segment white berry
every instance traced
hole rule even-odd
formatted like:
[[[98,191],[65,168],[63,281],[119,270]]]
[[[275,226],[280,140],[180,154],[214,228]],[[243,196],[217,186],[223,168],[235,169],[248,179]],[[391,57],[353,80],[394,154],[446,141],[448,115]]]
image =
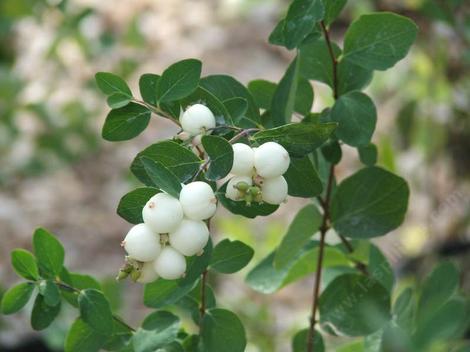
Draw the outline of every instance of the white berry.
[[[161,248],[159,235],[154,233],[149,226],[143,223],[133,226],[126,236],[123,242],[124,248],[130,257],[136,260],[144,262],[155,260],[158,256],[160,254]]]
[[[241,182],[245,183],[249,186],[252,186],[253,184],[252,178],[248,176],[236,176],[232,178],[231,178],[228,183],[226,189],[226,195],[225,193],[226,198],[236,201],[237,201],[241,200],[243,195],[241,191],[234,186],[236,186]]]
[[[143,208],[142,215],[145,224],[147,224],[155,233],[167,233],[172,231],[179,225],[183,218],[183,210],[179,200],[165,193],[159,193],[150,198],[150,199]]]
[[[288,184],[283,176],[279,176],[277,177],[264,179],[264,180],[261,186],[262,198],[264,202],[271,204],[280,204],[284,202],[287,197],[288,191]]]
[[[177,279],[183,276],[186,270],[186,261],[184,256],[180,253],[170,246],[165,246],[162,250],[160,254],[154,263],[154,268],[158,275],[164,279],[170,280]]]
[[[192,135],[197,135],[205,130],[216,127],[216,123],[215,118],[211,110],[204,105],[200,104],[194,104],[185,111],[180,118],[181,125],[184,131]]]
[[[290,158],[288,152],[280,144],[273,142],[267,142],[258,147],[255,151],[254,156],[254,165],[258,174],[263,177],[268,178],[280,176],[286,172],[289,166],[290,162]]]
[[[140,275],[138,279],[136,281],[143,284],[148,283],[155,281],[158,277],[158,275],[155,270],[154,267],[154,262],[152,261],[153,262],[148,262],[144,263],[141,269]]]
[[[233,165],[231,171],[232,174],[239,175],[251,175],[253,171],[254,165],[254,153],[253,149],[249,146],[245,144],[241,143],[237,143],[232,145],[233,151]]]
[[[207,243],[209,238],[209,231],[207,225],[203,221],[199,221],[187,219],[184,219],[176,230],[169,234],[169,241],[172,247],[181,253],[186,256],[192,256],[201,252]]]
[[[196,181],[188,184],[183,187],[180,193],[180,197],[179,199],[183,209],[184,215],[188,218],[194,220],[205,220],[211,217],[215,214],[217,204],[217,200],[213,191],[209,184],[200,181]]]

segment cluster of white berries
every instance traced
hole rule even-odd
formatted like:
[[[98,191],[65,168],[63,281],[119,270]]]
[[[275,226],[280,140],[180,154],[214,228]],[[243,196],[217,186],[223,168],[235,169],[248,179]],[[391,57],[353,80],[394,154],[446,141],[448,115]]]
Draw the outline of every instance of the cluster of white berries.
[[[185,256],[191,256],[201,254],[209,239],[209,229],[204,221],[212,217],[216,211],[217,201],[214,192],[208,183],[197,181],[183,186],[178,200],[167,193],[159,193],[150,198],[144,207],[142,213],[144,223],[136,225],[129,231],[122,244],[127,253],[126,262],[119,272],[118,280],[129,276],[136,281],[142,283],[152,282],[159,277],[170,280],[182,277],[186,270],[186,263]]]
[[[263,202],[277,205],[285,201],[288,193],[288,185],[283,175],[289,167],[290,161],[289,155],[285,148],[279,144],[274,142],[267,142],[256,148],[252,148],[244,143],[237,143],[232,146],[234,155],[233,164],[231,171],[232,177],[227,184],[226,193],[226,197],[235,201],[244,201],[249,205],[252,201],[259,202]]]

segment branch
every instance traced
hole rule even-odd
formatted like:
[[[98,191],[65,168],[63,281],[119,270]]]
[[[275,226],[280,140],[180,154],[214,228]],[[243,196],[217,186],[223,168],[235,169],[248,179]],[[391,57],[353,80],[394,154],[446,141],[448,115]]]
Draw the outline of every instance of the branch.
[[[329,32],[323,20],[320,23],[325,39],[328,49],[332,63],[333,69],[333,94],[335,101],[338,97],[338,85],[337,70],[338,62],[335,56],[330,38]]]
[[[203,270],[205,271],[201,274],[201,289],[200,296],[201,294],[200,301],[201,299],[200,310],[200,318],[202,322],[202,320],[205,314],[206,308],[206,298],[205,291],[208,271],[207,270]]]
[[[144,106],[154,113],[173,122],[174,123],[178,126],[181,127],[181,125],[179,121],[164,111],[159,107],[148,103],[142,100],[134,99],[132,99],[132,102],[139,104]]]

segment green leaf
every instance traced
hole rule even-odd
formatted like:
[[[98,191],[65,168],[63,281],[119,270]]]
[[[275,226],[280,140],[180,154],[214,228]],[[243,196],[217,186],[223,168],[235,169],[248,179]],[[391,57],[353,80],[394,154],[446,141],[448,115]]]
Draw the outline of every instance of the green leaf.
[[[342,9],[343,9],[347,2],[347,0],[323,0],[324,2],[325,8],[325,12],[324,21],[327,26],[331,24],[339,15]]]
[[[26,250],[22,249],[16,249],[11,252],[11,263],[16,273],[20,276],[26,279],[35,281],[39,279],[39,274],[36,259],[32,253]]]
[[[341,161],[342,155],[342,150],[340,145],[338,141],[336,140],[330,140],[330,141],[324,144],[321,149],[322,154],[325,160],[331,163],[336,165],[337,164]]]
[[[331,121],[337,122],[338,126],[335,133],[342,140],[346,143],[352,146],[356,146],[367,145],[370,141],[375,128],[377,118],[377,114],[375,106],[373,102],[368,96],[361,92],[353,91],[342,96],[336,101],[330,113]]]
[[[60,295],[60,291],[58,287],[55,283],[50,280],[42,280],[39,284],[38,289],[39,287],[39,292],[44,298],[44,303],[49,306],[55,306],[60,303],[61,296]]]
[[[111,351],[118,351],[122,352],[129,351],[124,348],[131,346],[130,340],[133,335],[133,333],[128,326],[117,320],[113,320],[113,334],[109,337],[107,339],[105,343],[102,347],[104,350]]]
[[[169,280],[159,279],[152,283],[145,285],[144,294],[144,303],[147,307],[156,308],[160,308],[177,302],[193,289],[202,274],[209,264],[212,252],[212,244],[210,240],[204,249],[202,256],[195,256],[187,258],[187,271],[184,278],[177,280]]]
[[[265,80],[260,79],[256,80],[250,81],[248,85],[248,89],[253,97],[257,106],[262,109],[269,110],[271,106],[272,99],[276,90],[277,85],[275,83]]]
[[[378,167],[369,167],[361,170],[343,181],[337,188],[332,200],[331,209],[331,215],[333,226],[339,234],[353,238],[369,238],[383,235],[396,228],[402,223],[408,206],[409,189],[405,180],[398,176]]]
[[[301,77],[300,77],[298,82],[298,86],[295,99],[294,108],[295,111],[303,115],[307,115],[311,110],[313,104],[314,94],[313,89],[309,81]]]
[[[299,46],[313,30],[316,23],[323,18],[324,12],[323,2],[320,0],[294,0],[289,7],[286,17],[279,23],[271,34],[269,39],[270,43],[284,46],[290,50]]]
[[[147,174],[141,160],[144,156],[149,158],[156,162],[160,163],[167,168],[183,183],[191,179],[198,170],[201,164],[200,160],[196,155],[186,148],[173,141],[163,141],[151,145],[139,153],[136,156],[131,165],[131,172],[142,182],[148,186],[152,186],[153,182]]]
[[[302,158],[292,158],[288,169],[284,175],[283,175],[288,184],[288,194],[295,197],[311,198],[321,194],[323,187],[320,179],[309,157],[305,156]]]
[[[343,95],[351,91],[364,89],[371,81],[373,76],[373,71],[362,67],[355,64],[349,61],[340,61],[337,67],[337,90],[339,96]]]
[[[413,325],[415,314],[414,304],[413,293],[412,289],[408,287],[399,295],[395,302],[393,306],[393,315],[394,313],[396,323],[401,327],[407,331],[410,331],[414,329]]]
[[[133,224],[138,224],[143,222],[142,215],[142,210],[149,199],[154,195],[160,192],[160,190],[156,188],[150,187],[141,187],[143,188],[138,188],[128,193],[122,197],[120,201],[117,209],[117,213],[124,219],[129,222]]]
[[[109,302],[101,292],[95,289],[85,289],[80,292],[78,300],[81,318],[91,327],[99,332],[100,334],[110,336],[113,330],[113,317]]]
[[[281,144],[289,153],[291,157],[302,157],[310,153],[323,144],[329,137],[336,127],[336,123],[324,123],[320,124],[314,123],[292,123],[280,127],[259,131],[252,136],[253,140],[259,144],[271,141]]]
[[[3,295],[1,302],[1,313],[7,315],[15,313],[23,308],[27,303],[31,297],[35,286],[31,283],[27,282],[24,282],[12,287],[6,291]]]
[[[384,12],[362,15],[352,23],[345,35],[344,46],[343,60],[347,60],[367,69],[384,70],[394,66],[399,61],[405,57],[416,38],[418,28],[414,22],[407,18],[396,14]]]
[[[218,189],[216,196],[222,205],[228,210],[234,214],[241,215],[250,218],[254,218],[258,216],[266,216],[271,214],[276,211],[279,207],[279,205],[275,205],[264,203],[258,203],[254,202],[249,206],[243,201],[234,201],[226,197],[225,198],[226,189],[228,182],[228,180],[223,186]]]
[[[393,270],[387,259],[379,249],[375,245],[371,244],[369,250],[368,267],[369,275],[376,280],[385,288],[389,291],[392,292],[393,287],[395,278]]]
[[[269,294],[274,292],[294,281],[298,280],[308,275],[317,270],[316,264],[319,251],[318,250],[317,242],[312,241],[305,246],[300,253],[291,258],[290,264],[277,270],[274,265],[275,251],[272,252],[253,268],[246,277],[246,281],[249,286],[257,291],[265,294]],[[343,252],[336,248],[326,246],[325,251],[323,268],[339,266],[348,266],[350,262]]]
[[[107,116],[102,129],[102,137],[109,141],[120,141],[132,139],[141,133],[148,125],[150,119],[151,113],[147,108],[139,104],[134,103],[130,103],[127,105],[117,109],[111,110]]]
[[[178,198],[182,187],[177,177],[167,168],[163,164],[154,161],[146,156],[142,156],[141,161],[150,179],[152,180],[153,184],[163,191],[176,198]]]
[[[299,254],[311,238],[318,230],[322,221],[322,216],[317,207],[313,204],[309,204],[299,211],[290,225],[286,233],[283,237],[281,243],[277,249],[274,261],[275,268],[278,269],[285,267],[290,263],[291,259]]]
[[[356,274],[345,274],[338,277],[331,282],[321,295],[319,304],[321,324],[331,324],[338,331],[343,334],[350,336],[357,336],[366,335],[378,330],[386,323],[390,315],[390,297],[389,293],[382,285],[372,278]]]
[[[232,167],[233,163],[233,150],[231,145],[223,138],[218,136],[207,135],[202,137],[202,143],[203,147],[209,158],[210,162],[209,167],[205,175],[208,180],[215,181],[220,179],[228,175]]]
[[[71,327],[66,337],[65,342],[65,352],[98,352],[107,340],[108,336],[100,334],[99,332],[88,325],[82,319],[77,318]]]
[[[457,290],[459,286],[459,272],[455,265],[450,262],[443,262],[438,265],[424,281],[421,291],[421,295],[418,306],[417,315],[418,323],[427,320],[428,316],[434,312],[436,307],[442,306]]]
[[[200,321],[201,292],[201,281],[199,281],[198,285],[195,286],[193,290],[177,302],[178,306],[190,313],[193,320],[198,325]],[[211,287],[206,282],[205,287],[205,305],[206,309],[214,308],[216,305],[216,301],[214,293]]]
[[[292,352],[307,352],[307,345],[309,330],[307,329],[303,329],[296,333],[293,338],[292,345]],[[320,333],[315,330],[312,344],[315,352],[324,352],[325,350],[323,339]]]
[[[175,340],[180,327],[180,322],[178,317],[171,313],[166,311],[158,311],[147,316],[142,325],[142,328],[139,328],[132,338],[132,342],[135,352],[148,352],[161,351],[162,348]],[[164,348],[163,351],[167,351]]]
[[[143,100],[147,103],[153,105],[157,105],[157,83],[161,76],[154,74],[143,74],[139,80],[139,89]]]
[[[46,329],[56,318],[60,312],[61,308],[61,304],[59,299],[59,303],[53,306],[46,304],[44,295],[38,294],[36,297],[31,315],[31,325],[33,329],[38,331]]]
[[[273,97],[271,107],[272,121],[274,126],[281,126],[290,122],[294,110],[297,91],[299,78],[299,70],[301,59],[300,57],[296,57],[290,65],[279,83]]]
[[[211,268],[218,272],[227,274],[234,273],[240,270],[248,264],[254,255],[254,250],[249,246],[239,240],[232,241],[228,239],[225,239],[217,244],[214,248],[210,264]]]
[[[248,103],[245,98],[235,97],[223,101],[223,103],[232,118],[232,120],[239,121],[244,118],[245,115],[248,109]]]
[[[441,306],[433,307],[427,319],[419,324],[413,337],[413,340],[419,351],[426,351],[430,349],[425,348],[430,345],[432,341],[445,340],[453,337],[468,316],[468,309],[464,301],[460,299],[452,299]]]
[[[111,73],[105,72],[99,72],[95,74],[95,79],[99,89],[107,95],[119,94],[123,96],[127,96],[128,98],[132,98],[132,93],[128,85],[123,79],[116,75]]]
[[[61,273],[63,266],[65,253],[62,244],[51,234],[46,230],[42,228],[37,228],[33,236],[33,245],[35,253],[40,270],[50,276],[56,276]]]
[[[91,288],[101,290],[101,286],[97,280],[90,276],[77,273],[70,273],[64,268],[60,275],[60,279],[65,283],[70,286],[80,290]],[[66,301],[75,307],[78,307],[78,292],[71,292],[69,289],[61,288],[62,295]]]
[[[363,146],[357,147],[360,159],[363,164],[367,166],[372,166],[376,164],[377,160],[378,153],[377,148],[374,143],[370,143],[368,144]]]
[[[302,46],[299,53],[300,61],[300,68],[299,68],[301,76],[307,79],[319,81],[327,84],[332,88],[334,84],[333,71],[333,64],[328,47],[324,39],[322,38]],[[339,47],[334,43],[331,44],[336,58],[340,55],[341,51]]]
[[[234,313],[224,309],[215,308],[207,311],[203,318],[201,327],[202,331],[201,335],[204,348],[202,349],[206,352],[218,352],[222,351],[227,352],[241,352],[245,351],[246,343],[246,337],[244,328],[239,318]]]
[[[248,105],[246,113],[246,119],[239,118],[239,119],[234,118],[234,123],[241,127],[251,127],[259,123],[260,119],[259,111],[252,96],[247,88],[233,77],[226,75],[210,75],[201,79],[200,85],[217,97],[221,101],[225,101],[237,97],[245,99]]]
[[[129,104],[131,100],[128,96],[118,93],[117,93],[110,95],[107,99],[107,103],[109,107],[113,109],[117,109],[125,106]]]
[[[178,100],[188,96],[195,91],[199,83],[202,68],[202,64],[199,60],[193,59],[187,59],[178,62],[168,67],[162,74],[157,84],[157,95],[159,103],[168,102]]]

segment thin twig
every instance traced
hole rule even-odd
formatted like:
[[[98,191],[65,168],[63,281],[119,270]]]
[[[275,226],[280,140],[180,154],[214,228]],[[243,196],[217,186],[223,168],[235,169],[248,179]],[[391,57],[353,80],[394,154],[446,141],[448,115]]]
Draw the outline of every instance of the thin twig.
[[[338,87],[337,68],[338,62],[334,53],[334,52],[330,38],[329,32],[323,20],[320,23],[325,39],[327,45],[333,68],[333,94],[335,101],[338,97]]]
[[[201,274],[201,282],[200,301],[201,299],[200,308],[200,318],[202,322],[202,320],[205,314],[206,308],[206,298],[205,291],[208,271],[207,270],[203,270],[205,271]]]
[[[142,100],[136,99],[132,99],[132,102],[142,105],[146,107],[154,113],[158,115],[171,121],[180,127],[181,127],[181,125],[179,121],[167,113],[157,106],[148,103]]]
[[[248,135],[253,132],[256,132],[260,130],[259,128],[248,128],[250,129],[245,129],[236,135],[231,139],[229,141],[230,144],[232,144],[239,140],[240,139]]]

